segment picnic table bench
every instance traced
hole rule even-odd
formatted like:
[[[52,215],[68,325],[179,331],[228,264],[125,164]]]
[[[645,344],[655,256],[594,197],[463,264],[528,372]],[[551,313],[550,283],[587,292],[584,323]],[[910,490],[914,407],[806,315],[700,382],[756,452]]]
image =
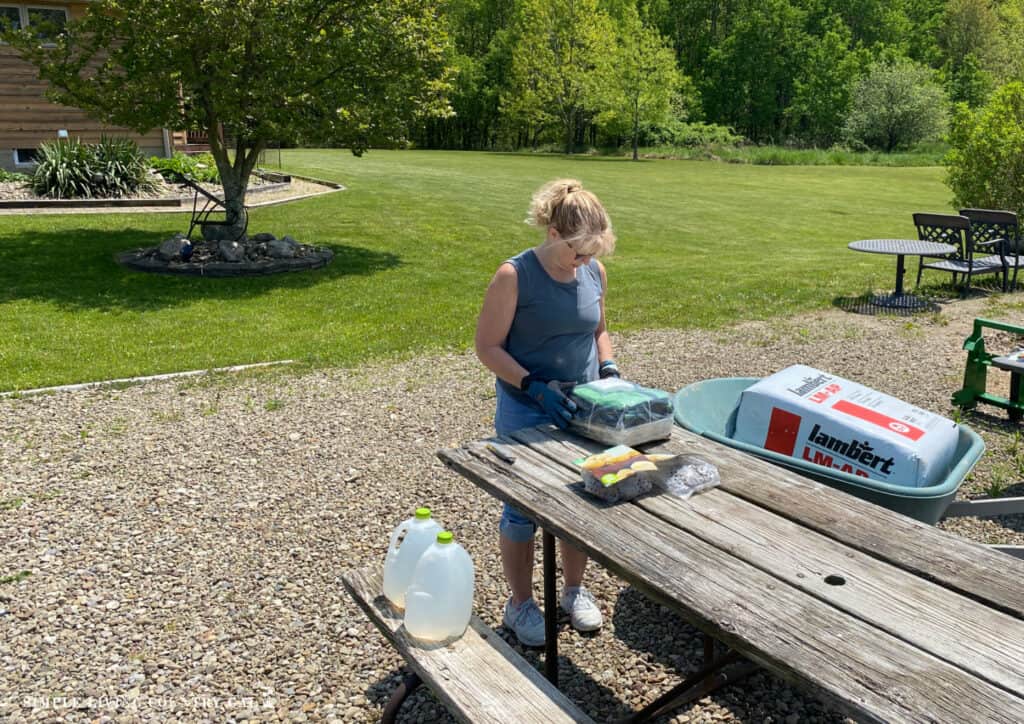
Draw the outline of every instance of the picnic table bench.
[[[543,527],[547,624],[553,628],[558,605],[554,597],[553,535],[570,542],[626,581],[732,649],[731,654],[681,683],[631,719],[638,722],[709,691],[707,680],[721,674],[720,666],[744,658],[812,691],[838,709],[861,721],[1024,722],[1024,562],[848,495],[679,428],[662,444],[641,447],[646,451],[696,453],[715,463],[721,473],[722,485],[685,501],[663,494],[617,504],[604,504],[583,492],[578,468],[572,461],[604,447],[550,426],[540,426],[438,452],[445,463],[492,495],[517,507]],[[557,680],[557,637],[549,635],[545,663],[549,678]]]
[[[382,576],[376,569],[362,569],[345,573],[342,583],[375,625],[406,659],[414,672],[401,683],[384,710],[382,720],[386,724],[394,721],[403,699],[424,680],[456,717],[465,722],[492,722],[496,724],[556,724],[592,721],[588,717],[477,617],[473,616],[464,636],[449,645],[424,645],[411,639],[402,626],[402,616],[396,613],[382,593]]]

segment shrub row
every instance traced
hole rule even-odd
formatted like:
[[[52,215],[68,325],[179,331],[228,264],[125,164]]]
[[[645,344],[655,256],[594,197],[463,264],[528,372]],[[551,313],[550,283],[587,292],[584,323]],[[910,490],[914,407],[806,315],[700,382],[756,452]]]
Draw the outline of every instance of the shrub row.
[[[219,173],[212,155],[208,152],[190,155],[177,151],[169,158],[155,156],[150,158],[150,166],[172,182],[180,182],[185,175],[189,176],[197,182],[210,183],[220,183]]]

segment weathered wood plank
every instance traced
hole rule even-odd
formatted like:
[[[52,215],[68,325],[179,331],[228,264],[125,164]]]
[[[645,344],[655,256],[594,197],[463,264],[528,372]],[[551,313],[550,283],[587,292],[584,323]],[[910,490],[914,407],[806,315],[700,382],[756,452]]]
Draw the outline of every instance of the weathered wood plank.
[[[671,451],[704,454],[718,466],[729,470],[722,483],[723,489],[869,554],[896,563],[900,566],[979,600],[983,600],[1018,618],[1024,618],[1024,562],[1013,560],[1007,563],[1001,555],[955,535],[846,494],[685,430],[676,426],[670,443],[662,446]]]
[[[438,453],[447,464],[502,500],[510,501],[549,530],[588,551],[600,563],[685,616],[692,623],[786,678],[809,685],[854,717],[874,721],[970,720],[980,716],[993,721],[1016,721],[1024,717],[1023,700],[876,629],[632,505],[597,505],[579,489],[578,475],[510,439],[503,439],[518,458],[513,464],[500,461],[481,444]]]
[[[815,596],[937,656],[1010,691],[1024,691],[1024,622],[951,590],[815,532],[733,495],[703,494],[684,502],[667,495],[639,499],[635,504],[670,523]],[[586,452],[576,437],[552,437],[537,430],[523,430],[513,436],[562,466]],[[726,464],[719,469],[722,475],[734,474]],[[842,586],[829,576],[839,576]]]
[[[669,442],[644,446],[644,450],[699,454],[715,464],[722,473],[722,489],[865,553],[887,561],[974,599],[983,601],[1017,618],[1024,618],[1024,562],[1017,560],[1005,561],[1006,556],[942,530],[862,500],[676,426]],[[604,449],[603,445],[558,430],[552,426],[544,432],[552,438],[546,445],[548,454],[557,458],[556,449],[565,448],[590,453]]]
[[[638,506],[781,579],[890,634],[1012,692],[1024,692],[1024,621],[994,610],[980,603],[832,540],[735,497],[702,495],[685,502],[664,495],[638,502]]]
[[[343,577],[345,587],[375,625],[396,648],[455,716],[466,722],[493,722],[497,724],[532,722],[537,724],[587,722],[592,720],[474,615],[465,635],[447,646],[424,646],[411,640],[402,626],[402,618],[394,612],[383,595],[380,574],[366,569],[347,572]]]

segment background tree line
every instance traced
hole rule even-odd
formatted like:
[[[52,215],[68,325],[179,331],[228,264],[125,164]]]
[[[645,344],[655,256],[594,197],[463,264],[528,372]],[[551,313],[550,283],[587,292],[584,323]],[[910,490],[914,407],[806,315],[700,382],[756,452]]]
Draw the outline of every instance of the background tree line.
[[[591,146],[688,145],[709,140],[734,140],[733,132],[753,142],[825,147],[840,144],[891,151],[943,133],[954,103],[978,109],[1005,83],[1024,78],[1024,0],[449,0],[444,17],[449,37],[449,64],[455,71],[449,95],[452,113],[413,125],[409,138],[420,147],[462,149],[520,148],[554,144],[568,152]]]

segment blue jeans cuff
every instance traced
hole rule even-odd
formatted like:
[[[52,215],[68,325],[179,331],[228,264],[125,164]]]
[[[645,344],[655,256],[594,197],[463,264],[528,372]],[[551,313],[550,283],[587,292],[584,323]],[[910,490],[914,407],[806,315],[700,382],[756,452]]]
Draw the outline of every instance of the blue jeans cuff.
[[[524,516],[520,511],[506,503],[503,509],[499,528],[502,534],[511,542],[521,543],[532,540],[537,528],[536,524]]]

